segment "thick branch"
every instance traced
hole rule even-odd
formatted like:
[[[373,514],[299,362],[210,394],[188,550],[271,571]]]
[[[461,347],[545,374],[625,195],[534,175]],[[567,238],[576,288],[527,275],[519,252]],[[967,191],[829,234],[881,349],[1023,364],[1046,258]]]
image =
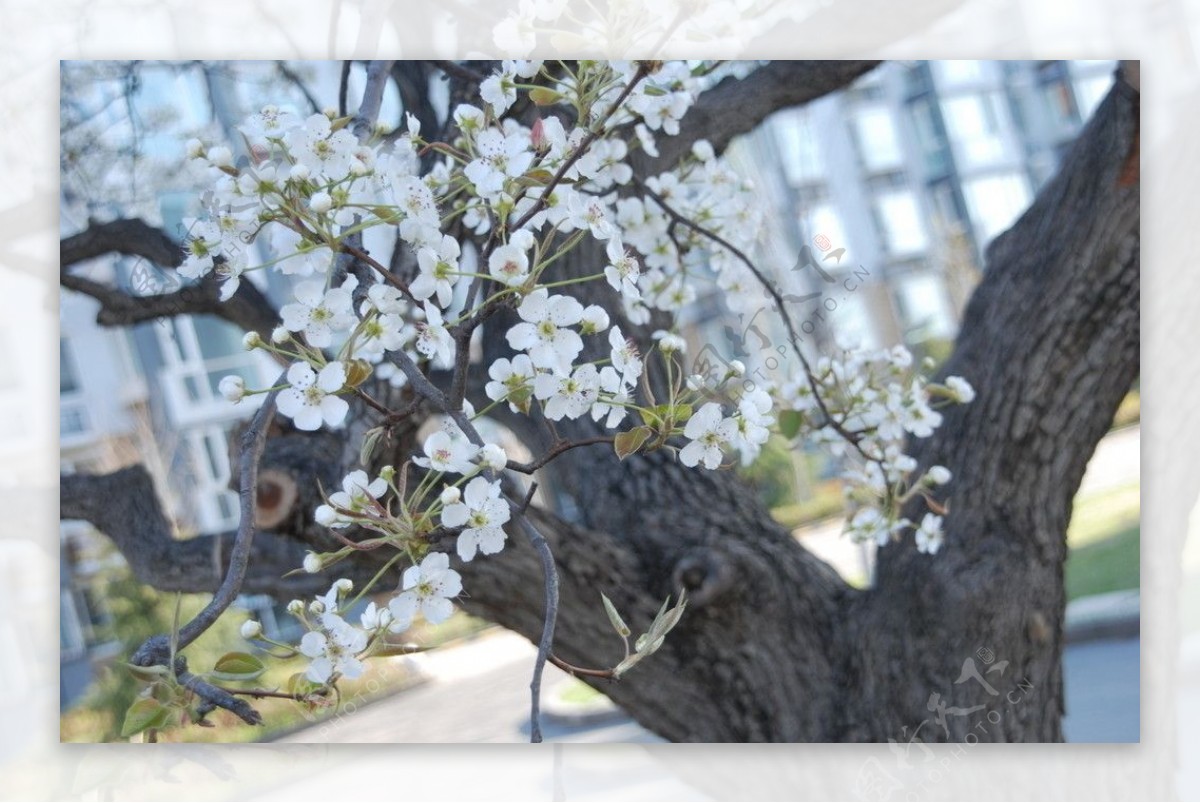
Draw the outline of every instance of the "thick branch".
[[[70,474],[60,477],[60,519],[86,520],[111,539],[140,581],[161,591],[193,593],[215,592],[226,573],[235,535],[233,531],[184,539],[177,537],[157,498],[152,479],[143,466],[137,465],[105,475]],[[308,575],[282,577],[302,564],[305,552],[304,543],[281,537],[272,532],[262,532],[255,539],[243,590],[248,593],[265,593],[284,599],[321,590],[323,581]]]
[[[701,95],[682,120],[679,135],[658,138],[659,157],[646,162],[638,172],[645,177],[669,169],[700,139],[708,139],[719,154],[736,135],[751,131],[771,114],[782,109],[803,104],[844,87],[879,64],[875,61],[772,61],[742,79],[728,77]]]
[[[266,297],[249,281],[242,281],[236,293],[226,303],[219,300],[219,279],[211,273],[195,284],[184,286],[173,292],[142,296],[135,296],[104,283],[74,273],[70,270],[79,263],[109,254],[118,254],[143,258],[160,267],[173,268],[182,262],[182,248],[160,230],[139,219],[119,219],[105,223],[91,223],[86,230],[60,240],[60,283],[62,287],[90,296],[102,304],[96,321],[103,326],[124,326],[182,314],[210,314],[224,319],[248,331],[256,331],[266,338],[278,322],[278,315]]]
[[[1066,157],[1059,172],[1015,225],[990,245],[985,277],[970,301],[954,353],[943,371],[964,376],[978,392],[974,403],[946,410],[944,423],[930,440],[916,442],[914,455],[926,466],[939,462],[953,470],[946,542],[934,559],[917,554],[911,539],[880,552],[877,584],[854,620],[870,646],[859,657],[864,697],[876,714],[862,723],[873,739],[887,738],[879,723],[915,726],[924,716],[922,694],[939,693],[945,705],[966,708],[981,702],[978,684],[953,684],[964,662],[984,646],[1035,686],[1023,703],[980,739],[1000,741],[1061,739],[1065,535],[1076,493],[1090,457],[1139,370],[1139,186],[1122,180],[1131,155],[1137,156],[1138,94],[1120,79]],[[902,639],[866,639],[866,633],[923,632],[938,648],[919,655]],[[973,721],[952,717],[948,730],[932,737],[960,741]],[[895,694],[895,687],[911,689],[908,698]],[[882,667],[893,668],[884,682]]]

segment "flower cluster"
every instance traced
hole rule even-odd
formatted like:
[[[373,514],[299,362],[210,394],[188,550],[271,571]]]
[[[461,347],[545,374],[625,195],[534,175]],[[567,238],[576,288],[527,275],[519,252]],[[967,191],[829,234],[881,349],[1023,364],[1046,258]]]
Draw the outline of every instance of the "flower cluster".
[[[943,421],[938,408],[949,404],[970,402],[975,396],[970,384],[960,377],[950,377],[942,384],[929,382],[912,370],[912,355],[899,345],[889,350],[846,350],[838,357],[822,357],[811,374],[805,373],[783,385],[778,392],[780,407],[797,413],[799,422],[812,432],[813,439],[851,464],[844,474],[846,500],[856,511],[847,524],[847,532],[854,541],[874,541],[882,547],[899,536],[914,523],[901,516],[900,509],[917,494],[925,496],[952,479],[947,468],[935,465],[914,480],[917,461],[903,451],[907,437],[928,438]],[[942,542],[942,517],[927,513],[915,534],[921,552],[935,553]]]
[[[752,248],[762,226],[753,186],[718,159],[711,144],[699,140],[673,169],[639,181],[629,161],[637,150],[656,157],[660,137],[673,136],[699,91],[697,73],[685,63],[583,61],[549,68],[538,61],[506,61],[480,84],[479,103],[454,106],[447,141],[429,141],[410,114],[404,131],[386,138],[333,114],[300,115],[268,105],[241,126],[250,159],[238,167],[229,148],[189,142],[188,157],[214,179],[206,216],[191,223],[181,274],[197,278],[216,271],[227,300],[254,271],[275,270],[295,282],[270,340],[248,338],[246,347],[267,350],[290,365],[280,388],[249,390],[241,376],[223,379],[219,390],[230,402],[275,389],[278,410],[303,431],[344,425],[353,396],[371,375],[440,404],[447,417],[401,467],[351,471],[314,512],[320,526],[368,535],[337,551],[310,555],[304,569],[321,573],[358,550],[388,547],[407,565],[387,606],[369,605],[357,626],[347,620],[349,580],[294,612],[309,628],[298,649],[311,660],[306,676],[316,684],[356,675],[385,632],[401,632],[419,615],[434,623],[449,617],[462,580],[431,542],[450,535],[463,562],[502,551],[516,504],[504,494],[500,473],[512,464],[499,444],[485,442],[471,423],[498,405],[554,423],[590,417],[612,431],[632,420],[632,428],[611,437],[620,458],[639,450],[675,449],[683,466],[713,470],[733,461],[752,464],[772,433],[799,419],[835,454],[853,460],[847,474],[851,537],[885,542],[913,524],[898,515],[903,502],[950,479],[941,466],[912,481],[915,460],[902,453],[905,436],[927,437],[940,422],[939,404],[969,401],[973,391],[958,377],[936,385],[911,374],[908,352],[849,352],[780,387],[756,388],[733,400],[719,395],[680,367],[687,341],[676,331],[656,331],[645,354],[620,326],[672,317],[696,299],[698,281],[714,280],[734,311],[752,309],[763,297],[756,275],[734,253]],[[432,368],[451,370],[460,388],[464,370],[488,371],[481,413],[460,392],[453,408],[412,380]],[[518,318],[503,334],[509,352],[481,367],[472,363],[471,337],[480,321],[503,304]],[[407,283],[361,246],[368,231],[404,252],[414,269]],[[564,275],[560,257],[586,240],[600,242],[604,257],[588,276]],[[620,311],[582,303],[565,287],[591,281],[615,298]],[[942,542],[941,517],[930,513],[915,531],[920,550],[935,553]],[[529,126],[506,115],[522,92],[545,112]],[[668,398],[653,399],[650,371],[661,371]]]

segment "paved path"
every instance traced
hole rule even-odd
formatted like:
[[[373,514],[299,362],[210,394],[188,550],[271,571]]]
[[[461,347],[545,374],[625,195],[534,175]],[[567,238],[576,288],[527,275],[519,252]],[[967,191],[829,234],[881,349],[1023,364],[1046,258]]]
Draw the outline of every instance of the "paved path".
[[[420,686],[289,735],[278,741],[296,743],[511,743],[528,741],[529,693],[527,688],[536,651],[526,639],[506,631],[494,630],[464,645],[409,659],[419,664],[430,680]],[[1137,638],[1067,646],[1065,656],[1067,711],[1064,727],[1069,741],[1139,741],[1139,643]],[[570,727],[546,718],[542,726],[547,742],[617,743],[662,741],[622,715],[591,727]],[[547,666],[543,699],[567,676]]]

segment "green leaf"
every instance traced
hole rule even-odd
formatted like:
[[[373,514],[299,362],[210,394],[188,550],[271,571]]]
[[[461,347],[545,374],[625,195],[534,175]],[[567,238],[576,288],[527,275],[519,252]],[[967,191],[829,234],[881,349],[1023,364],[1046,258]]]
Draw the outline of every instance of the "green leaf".
[[[520,183],[529,186],[543,186],[547,185],[553,180],[554,174],[548,170],[543,168],[535,168],[522,175],[519,180]]]
[[[607,614],[612,625],[617,633],[623,637],[628,637],[632,632],[619,614],[615,606],[607,596],[601,592],[602,600]]]
[[[169,667],[162,665],[144,667],[126,663],[125,665],[130,673],[139,680],[147,682],[153,682],[169,674]]]
[[[236,681],[252,680],[263,674],[266,668],[261,660],[250,654],[238,652],[231,652],[218,659],[210,676],[221,680]]]
[[[618,434],[614,439],[614,449],[618,457],[622,460],[638,451],[653,434],[653,430],[646,426],[640,426]]]
[[[172,710],[153,698],[143,698],[134,702],[127,711],[120,735],[125,738],[141,732],[149,728],[161,728],[169,721]]]
[[[562,97],[559,93],[547,87],[538,87],[529,91],[529,97],[532,102],[539,106],[551,105],[558,102]]]
[[[662,636],[655,637],[649,632],[639,637],[635,645],[635,649],[640,656],[645,657],[650,655],[657,651],[662,645],[664,641]]]
[[[782,435],[786,438],[790,440],[797,436],[805,420],[805,416],[803,412],[792,410],[784,410],[779,413],[779,427]]]

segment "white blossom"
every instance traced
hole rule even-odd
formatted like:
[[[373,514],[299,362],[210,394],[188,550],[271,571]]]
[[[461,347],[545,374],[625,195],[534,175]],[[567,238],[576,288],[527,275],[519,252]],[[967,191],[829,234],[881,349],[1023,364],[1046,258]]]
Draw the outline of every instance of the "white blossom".
[[[482,477],[475,477],[465,488],[463,502],[452,504],[445,507],[442,513],[442,524],[449,528],[464,527],[458,537],[457,550],[459,557],[464,561],[471,561],[479,551],[485,554],[494,554],[502,550],[506,536],[501,526],[510,519],[510,511],[506,502],[500,498],[500,485],[489,481]]]
[[[692,468],[701,463],[708,469],[718,469],[723,457],[722,449],[737,435],[737,425],[733,419],[724,417],[720,405],[711,402],[704,405],[692,415],[685,427],[684,435],[692,441],[679,452],[680,463]]]
[[[561,375],[546,373],[539,374],[534,381],[534,395],[543,402],[543,408],[546,418],[552,421],[561,420],[564,416],[570,419],[576,419],[588,413],[593,403],[597,400],[600,385],[598,371],[593,364],[586,364],[579,367],[571,375]]]
[[[528,257],[524,250],[514,243],[510,243],[496,248],[488,259],[488,271],[498,281],[508,286],[519,286],[525,283],[529,277],[529,262]]]
[[[387,482],[381,477],[369,481],[367,473],[362,470],[356,470],[345,477],[342,484],[343,490],[330,495],[329,502],[318,507],[315,518],[325,526],[339,528],[348,526],[354,522],[353,514],[369,510],[375,506],[375,501],[388,490]]]
[[[525,297],[517,311],[523,322],[512,327],[505,336],[511,348],[527,351],[534,367],[556,370],[565,374],[570,372],[572,363],[582,350],[583,344],[580,335],[567,327],[580,323],[583,313],[583,307],[576,299],[563,295],[550,296],[547,288],[539,288]]]
[[[346,375],[344,362],[334,361],[322,368],[319,375],[306,363],[295,363],[288,370],[287,377],[290,387],[279,392],[277,406],[280,413],[293,418],[296,427],[302,430],[317,430],[323,423],[329,426],[336,426],[344,420],[349,408],[348,402],[334,394],[344,387]]]
[[[396,633],[408,628],[418,612],[431,624],[437,624],[449,618],[454,611],[451,599],[462,592],[461,575],[449,567],[449,558],[445,553],[431,552],[416,566],[412,566],[404,572],[402,579],[402,592],[390,601],[388,607],[394,619],[391,627]]]
[[[347,329],[354,324],[351,289],[345,286],[325,291],[323,282],[317,281],[301,282],[295,289],[296,302],[283,305],[281,315],[285,327],[292,332],[303,332],[309,344],[315,347],[324,348],[331,345],[333,332]]]
[[[920,525],[915,532],[915,540],[919,552],[930,554],[935,554],[940,548],[944,539],[944,532],[942,526],[943,517],[928,513],[923,518]]]
[[[445,430],[438,430],[429,436],[423,445],[424,457],[414,457],[413,462],[422,467],[438,472],[447,473],[468,474],[474,471],[475,466],[473,462],[479,450],[464,437],[456,437]]]

